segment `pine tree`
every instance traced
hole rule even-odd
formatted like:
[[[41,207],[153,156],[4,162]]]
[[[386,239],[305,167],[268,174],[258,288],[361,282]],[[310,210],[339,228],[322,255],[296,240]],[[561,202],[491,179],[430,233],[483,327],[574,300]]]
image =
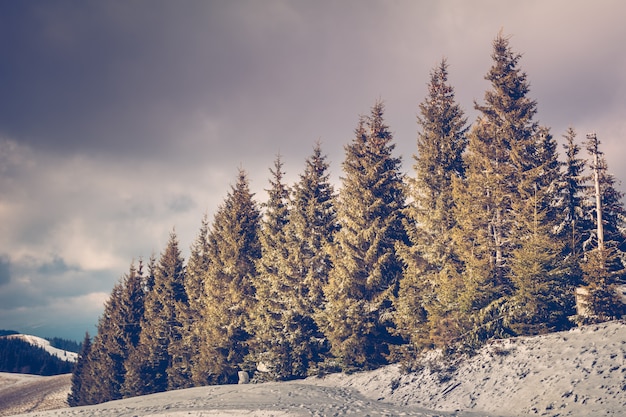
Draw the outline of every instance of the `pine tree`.
[[[515,219],[512,204],[520,199],[518,187],[528,169],[535,168],[532,156],[539,125],[532,120],[536,112],[536,102],[526,97],[529,90],[526,74],[517,67],[522,56],[511,51],[508,39],[499,34],[493,44],[493,64],[486,77],[493,87],[485,93],[485,105],[474,105],[480,113],[479,119],[470,132],[466,160],[467,168],[465,182],[456,181],[454,198],[457,200],[455,242],[459,250],[459,257],[464,265],[464,289],[459,305],[474,322],[471,337],[477,342],[502,333],[502,307],[514,289],[509,278],[510,256],[516,243],[513,234]]]
[[[328,347],[316,321],[324,309],[325,301],[323,290],[328,281],[332,263],[327,248],[332,246],[337,229],[336,196],[330,180],[329,166],[318,142],[315,146],[312,154],[306,161],[305,169],[293,189],[290,217],[287,225],[288,273],[290,280],[288,300],[294,317],[288,317],[288,322],[295,327],[292,331],[293,376],[305,376],[303,372],[316,373],[316,367],[328,353]]]
[[[561,211],[560,217],[561,221],[558,227],[558,235],[564,242],[563,257],[567,267],[570,285],[577,286],[582,285],[582,273],[580,265],[583,258],[584,251],[589,248],[593,234],[593,226],[589,212],[589,201],[586,197],[589,189],[588,182],[589,177],[585,175],[586,161],[579,157],[580,147],[575,141],[576,133],[574,129],[570,127],[563,136],[567,142],[563,145],[565,152],[564,168],[562,177],[561,200],[558,207]]]
[[[289,342],[291,337],[290,329],[285,327],[284,318],[290,314],[291,307],[288,303],[291,289],[287,270],[288,246],[285,230],[289,220],[289,189],[284,183],[282,165],[279,154],[274,162],[274,168],[270,170],[271,176],[267,202],[263,204],[264,214],[260,224],[259,240],[261,247],[261,256],[256,265],[257,274],[255,279],[256,301],[248,330],[251,335],[249,362],[263,365],[267,370],[266,378],[276,380],[289,379],[292,375],[292,361],[290,355],[293,349]]]
[[[559,233],[559,226],[561,222],[560,203],[562,181],[561,166],[556,149],[556,143],[546,128],[540,128],[536,143],[528,155],[528,160],[534,160],[531,166],[525,171],[518,186],[519,198],[513,201],[512,207],[515,218],[513,239],[515,243],[511,253],[510,266],[510,277],[515,290],[507,305],[506,323],[516,334],[538,334],[566,329],[570,324],[567,318],[574,313],[574,286],[566,278],[566,265],[563,261],[563,254],[566,243]]]
[[[195,241],[191,246],[190,255],[185,272],[185,289],[188,302],[186,309],[181,309],[179,312],[181,316],[181,322],[183,326],[181,343],[189,349],[188,354],[180,358],[188,362],[183,365],[192,371],[192,377],[187,380],[185,385],[196,385],[193,376],[195,365],[200,361],[199,354],[200,356],[199,348],[201,341],[200,332],[203,324],[206,298],[205,285],[205,280],[209,265],[210,260],[209,231],[209,224],[208,217],[206,213],[202,219],[200,230]]]
[[[167,369],[167,389],[170,390],[190,387],[192,383],[191,357],[195,347],[187,344],[183,336],[188,329],[189,305],[185,285],[186,278],[184,260],[178,246],[177,236],[172,231],[167,247],[160,259],[155,281],[158,286],[156,291],[161,293],[163,304],[170,303],[160,315],[165,329],[168,329],[169,335],[167,342],[167,354],[169,358]]]
[[[613,176],[609,174],[607,164],[599,148],[600,142],[595,134],[590,134],[586,143],[587,150],[593,159],[591,166],[595,184],[593,198],[595,205],[591,214],[596,226],[595,237],[597,248],[586,253],[586,259],[582,266],[583,280],[587,285],[583,292],[583,301],[587,310],[587,317],[579,318],[583,322],[590,321],[594,322],[610,320],[621,317],[626,311],[617,294],[617,286],[626,274],[623,261],[624,255],[620,247],[624,242],[624,210],[622,200],[623,194],[614,188],[615,181]]]
[[[603,228],[605,246],[615,248],[617,252],[624,252],[626,240],[625,232],[626,228],[626,211],[623,204],[624,193],[616,189],[617,182],[613,174],[609,173],[606,158],[602,157],[599,160],[599,178],[604,227]]]
[[[142,279],[144,315],[139,322],[140,326],[139,338],[137,344],[128,354],[128,358],[125,363],[125,369],[126,373],[124,383],[122,387],[122,393],[124,397],[130,397],[148,394],[156,392],[153,384],[154,372],[153,364],[148,359],[150,338],[146,329],[150,328],[147,322],[147,313],[150,309],[155,307],[155,296],[153,293],[155,288],[157,265],[156,255],[152,254],[148,263],[148,272]]]
[[[303,311],[310,316],[319,311],[324,307],[323,287],[328,282],[328,278],[332,265],[330,256],[325,249],[332,244],[335,233],[338,229],[335,192],[330,180],[329,165],[326,161],[326,157],[322,153],[321,146],[318,142],[314,148],[313,153],[306,161],[304,173],[300,175],[299,182],[294,186],[290,219],[287,226],[290,254],[290,275],[297,275],[296,281],[302,286],[300,290],[303,296]]]
[[[455,221],[453,214],[455,202],[452,196],[452,178],[463,178],[465,169],[462,156],[466,146],[466,120],[460,107],[455,101],[454,90],[448,83],[448,66],[445,58],[431,73],[427,96],[419,106],[420,110],[418,121],[421,130],[418,136],[414,168],[416,177],[409,179],[411,205],[407,206],[405,226],[410,240],[410,245],[399,245],[398,251],[406,266],[397,303],[396,323],[398,328],[415,345],[445,344],[456,337],[449,329],[455,327],[454,306],[460,279],[459,266],[453,251],[451,231],[454,227]]]
[[[575,141],[576,133],[571,126],[563,136],[567,142],[563,145],[565,152],[562,194],[563,201],[561,205],[562,210],[560,232],[566,241],[565,256],[579,258],[584,249],[583,243],[589,240],[590,231],[592,227],[587,214],[589,210],[585,197],[588,193],[588,178],[585,174],[586,161],[579,157],[580,147]]]
[[[137,269],[133,262],[130,267],[129,273],[123,276],[113,289],[98,324],[98,332],[91,346],[87,359],[90,363],[88,368],[91,374],[88,394],[82,396],[83,402],[93,404],[122,398],[125,393],[123,387],[126,377],[126,364],[130,354],[138,345],[140,330],[140,322],[142,318],[144,305],[143,298],[143,279],[142,262]]]
[[[91,348],[91,339],[88,332],[86,333],[75,365],[72,373],[71,382],[71,390],[67,397],[68,405],[72,407],[85,405],[89,404],[89,395],[88,388],[94,383],[90,378],[91,372],[89,368],[90,364],[89,359]]]
[[[395,253],[395,246],[398,241],[407,241],[402,223],[405,197],[400,169],[401,161],[392,155],[393,148],[391,133],[383,121],[384,105],[378,101],[373,107],[369,117],[361,117],[356,132],[356,137],[346,148],[346,157],[343,164],[344,172],[338,206],[338,220],[341,226],[330,249],[333,268],[330,273],[328,284],[324,288],[327,304],[322,319],[323,330],[331,345],[331,351],[344,370],[375,367],[386,363],[390,345],[396,342],[392,337],[393,329],[392,319],[393,315],[392,300],[396,297],[403,266]]]
[[[272,176],[267,201],[264,205],[265,210],[260,229],[261,257],[257,263],[256,294],[256,307],[251,322],[250,332],[253,336],[251,343],[251,360],[257,364],[262,363],[267,372],[265,378],[280,380],[306,375],[306,366],[303,370],[298,364],[298,359],[291,356],[298,351],[298,346],[293,346],[293,342],[298,340],[298,323],[301,318],[296,310],[297,298],[300,294],[295,293],[297,284],[291,275],[288,267],[289,245],[287,238],[287,226],[289,222],[290,200],[290,191],[283,181],[282,163],[279,155],[274,162],[274,169],[270,169]]]
[[[148,288],[153,287],[146,293],[144,318],[141,324],[141,332],[138,345],[130,359],[132,368],[125,384],[124,391],[130,395],[139,395],[160,392],[185,386],[191,371],[180,366],[184,361],[180,358],[185,355],[185,349],[181,342],[182,324],[179,317],[180,305],[187,302],[184,287],[184,262],[179,249],[176,234],[172,231],[167,245],[157,264],[151,266],[148,281]],[[150,276],[154,276],[151,284]]]
[[[245,172],[240,170],[237,183],[229,193],[215,215],[209,235],[209,266],[205,280],[206,301],[204,305],[203,321],[200,330],[199,360],[193,370],[194,381],[200,385],[236,382],[238,373],[248,352],[248,340],[250,336],[246,330],[249,324],[249,315],[254,306],[256,265],[261,253],[258,235],[260,213],[249,189],[249,183]]]
[[[89,393],[85,404],[96,404],[122,398],[121,387],[124,380],[124,364],[121,347],[116,339],[116,333],[119,329],[118,324],[119,315],[123,288],[120,281],[113,288],[111,294],[104,307],[104,311],[98,322],[97,333],[93,341],[88,359],[90,363],[90,379],[92,383],[88,389]]]

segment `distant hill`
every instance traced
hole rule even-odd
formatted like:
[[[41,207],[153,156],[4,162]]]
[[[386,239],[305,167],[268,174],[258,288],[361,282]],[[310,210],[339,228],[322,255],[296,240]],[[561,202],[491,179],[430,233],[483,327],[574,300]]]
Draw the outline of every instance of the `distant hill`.
[[[31,335],[21,334],[12,334],[12,335],[5,336],[10,339],[20,339],[36,347],[43,349],[51,355],[55,356],[60,359],[65,361],[76,362],[79,353],[58,348],[53,346],[50,341],[40,337]]]
[[[0,336],[0,372],[22,373],[49,376],[67,373],[71,372],[78,355],[74,352],[70,352],[52,347],[49,341],[35,336],[12,333],[8,335]]]

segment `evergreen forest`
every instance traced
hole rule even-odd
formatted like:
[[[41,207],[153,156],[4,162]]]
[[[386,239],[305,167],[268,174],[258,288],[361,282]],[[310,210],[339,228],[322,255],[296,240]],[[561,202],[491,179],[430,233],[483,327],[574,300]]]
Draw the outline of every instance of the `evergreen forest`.
[[[0,333],[0,372],[20,373],[31,374],[46,376],[64,374],[72,372],[74,364],[68,360],[61,359],[51,354],[41,347],[35,346],[24,340],[17,338],[1,337],[5,335]]]
[[[296,183],[287,185],[280,155],[270,168],[266,199],[260,203],[250,191],[248,174],[241,169],[212,219],[203,217],[188,260],[184,261],[174,231],[160,255],[133,263],[112,290],[93,338],[86,334],[73,375],[69,405],[85,405],[139,395],[203,385],[236,383],[244,370],[254,381],[287,380],[339,371],[354,372],[403,361],[407,363],[426,350],[439,349],[451,353],[470,353],[491,339],[560,331],[580,324],[618,319],[626,314],[617,289],[625,282],[625,213],[621,193],[602,153],[602,143],[594,133],[580,139],[573,127],[562,133],[561,141],[536,121],[537,103],[529,96],[530,82],[520,66],[521,55],[513,51],[507,38],[499,34],[493,42],[491,66],[485,76],[490,85],[481,102],[473,103],[478,117],[469,123],[448,79],[448,62],[444,59],[431,70],[427,94],[417,106],[417,140],[412,172],[403,174],[401,158],[394,155],[394,137],[385,120],[385,104],[376,101],[369,114],[359,117],[352,140],[346,145],[339,188],[330,181],[330,167],[319,143],[315,145]]]

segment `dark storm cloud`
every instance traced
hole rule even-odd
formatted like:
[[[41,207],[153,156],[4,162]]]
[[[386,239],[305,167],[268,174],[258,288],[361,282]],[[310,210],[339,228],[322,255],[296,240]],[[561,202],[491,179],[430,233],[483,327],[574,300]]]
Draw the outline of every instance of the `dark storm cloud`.
[[[6,99],[0,103],[0,126],[6,135],[55,152],[108,152],[124,155],[154,154],[178,149],[184,152],[199,146],[214,154],[255,153],[273,143],[275,153],[279,144],[289,149],[298,140],[298,149],[306,148],[325,131],[324,125],[336,125],[331,109],[360,101],[368,104],[382,91],[364,70],[378,62],[391,69],[394,65],[393,48],[379,49],[375,46],[393,35],[394,11],[377,2],[369,2],[366,9],[349,2],[329,5],[328,10],[297,2],[184,2],[184,8],[179,3],[158,1],[149,3],[112,1],[108,2],[29,2],[3,3],[0,49],[5,61],[0,74]],[[191,133],[204,123],[215,126],[203,139]],[[380,18],[373,27],[370,14],[379,12]],[[232,143],[247,144],[233,150]]]
[[[173,3],[154,2],[146,9],[135,2],[4,2],[2,6],[0,49],[5,63],[0,73],[5,97],[0,106],[0,122],[6,134],[58,152],[94,150],[98,151],[135,152],[159,146],[167,137],[167,131],[160,122],[161,112],[169,106],[175,107],[185,100],[193,100],[193,72],[207,70],[198,66],[198,62],[182,58],[198,44],[185,29],[197,26],[184,20],[200,15],[193,12],[181,16]]]

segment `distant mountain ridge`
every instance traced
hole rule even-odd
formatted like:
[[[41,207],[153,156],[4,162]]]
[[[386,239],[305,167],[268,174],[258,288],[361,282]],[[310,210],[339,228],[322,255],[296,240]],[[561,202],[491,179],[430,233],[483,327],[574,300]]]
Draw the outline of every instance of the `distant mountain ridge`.
[[[0,372],[22,373],[47,376],[68,373],[72,372],[74,364],[77,360],[78,354],[53,347],[50,342],[37,336],[21,334],[6,334],[0,337]]]
[[[77,353],[53,347],[49,341],[43,338],[36,336],[24,334],[10,334],[12,335],[3,336],[8,339],[20,339],[32,345],[43,349],[50,354],[62,360],[72,362],[76,362],[78,357]]]

